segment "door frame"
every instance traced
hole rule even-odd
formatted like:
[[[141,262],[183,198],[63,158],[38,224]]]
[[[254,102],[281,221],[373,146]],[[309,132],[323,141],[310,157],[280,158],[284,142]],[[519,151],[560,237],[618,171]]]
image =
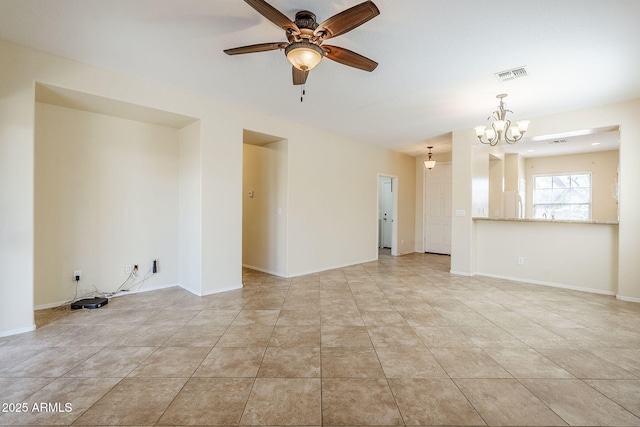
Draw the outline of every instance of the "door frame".
[[[422,252],[427,254],[427,225],[428,211],[427,207],[428,187],[428,173],[429,171],[425,168],[423,168],[423,193],[422,202],[423,206],[422,213],[423,211],[422,228]],[[438,165],[448,165],[452,167],[452,162],[439,162]]]
[[[376,184],[377,194],[376,201],[377,199],[376,208],[376,238],[375,242],[376,248],[376,255],[378,252],[378,243],[380,239],[379,212],[380,200],[382,188],[381,185],[380,178],[391,178],[392,198],[392,225],[391,248],[391,256],[398,256],[398,187],[398,176],[382,173],[378,173],[376,178],[377,180]]]

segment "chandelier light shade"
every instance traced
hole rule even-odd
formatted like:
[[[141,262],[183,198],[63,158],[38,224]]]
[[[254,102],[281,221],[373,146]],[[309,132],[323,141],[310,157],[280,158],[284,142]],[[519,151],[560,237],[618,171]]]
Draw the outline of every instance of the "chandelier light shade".
[[[429,151],[428,156],[428,160],[425,160],[424,163],[425,168],[429,169],[430,170],[434,168],[436,164],[436,160],[433,160],[431,151],[433,147],[431,146],[428,147]]]
[[[514,127],[511,121],[506,118],[507,112],[512,113],[514,112],[505,108],[504,99],[508,94],[500,94],[495,97],[500,100],[498,108],[487,120],[494,119],[493,123],[489,126],[480,125],[475,127],[476,135],[481,143],[493,146],[497,145],[502,140],[510,144],[514,144],[521,139],[528,128],[530,120],[521,120],[516,122]]]
[[[299,70],[304,71],[309,71],[319,64],[325,54],[321,47],[315,44],[302,41],[304,42],[294,42],[287,46],[285,50],[285,54],[290,63]]]

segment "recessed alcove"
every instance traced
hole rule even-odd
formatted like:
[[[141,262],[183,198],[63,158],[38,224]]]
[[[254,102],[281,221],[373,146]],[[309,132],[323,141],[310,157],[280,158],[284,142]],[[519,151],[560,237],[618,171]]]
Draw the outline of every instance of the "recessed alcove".
[[[133,292],[176,285],[182,282],[181,277],[194,272],[185,271],[180,262],[191,246],[199,248],[199,235],[191,235],[183,225],[190,217],[197,219],[198,189],[194,188],[193,197],[185,199],[185,187],[200,185],[188,177],[195,171],[187,171],[183,165],[187,146],[200,146],[199,119],[192,117],[54,86],[37,83],[35,89],[35,116],[34,135],[35,157],[34,197],[35,213],[34,296],[36,309],[56,306],[93,292],[114,292],[129,276],[127,265],[139,265],[138,273],[126,284]],[[83,272],[77,288],[72,275],[76,269]],[[158,261],[158,274],[150,274],[154,259]],[[191,265],[191,269],[199,269],[200,265]]]

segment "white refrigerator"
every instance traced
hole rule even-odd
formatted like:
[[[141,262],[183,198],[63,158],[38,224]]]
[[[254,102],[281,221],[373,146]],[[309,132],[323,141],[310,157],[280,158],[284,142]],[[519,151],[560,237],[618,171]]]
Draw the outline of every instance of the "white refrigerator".
[[[507,219],[513,219],[524,218],[524,211],[523,200],[519,191],[514,190],[512,191],[506,191],[503,193],[504,211],[504,217]]]

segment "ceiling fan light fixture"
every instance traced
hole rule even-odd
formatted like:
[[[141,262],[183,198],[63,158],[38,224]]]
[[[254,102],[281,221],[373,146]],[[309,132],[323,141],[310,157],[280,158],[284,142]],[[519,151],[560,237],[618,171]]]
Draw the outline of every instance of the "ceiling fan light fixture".
[[[321,47],[312,43],[304,42],[295,42],[288,45],[285,49],[285,54],[290,63],[299,70],[304,71],[309,71],[319,64],[325,54]]]
[[[316,15],[310,11],[302,10],[297,12],[293,21],[265,0],[244,0],[248,5],[269,21],[285,31],[287,42],[275,42],[261,43],[222,50],[226,55],[235,55],[280,50],[284,50],[285,55],[292,66],[292,79],[294,85],[304,85],[310,71],[325,57],[340,64],[365,71],[371,72],[377,67],[378,63],[355,52],[338,46],[321,46],[326,40],[351,31],[379,15],[380,11],[371,0],[366,0],[361,3],[340,12],[319,23],[316,20]]]

